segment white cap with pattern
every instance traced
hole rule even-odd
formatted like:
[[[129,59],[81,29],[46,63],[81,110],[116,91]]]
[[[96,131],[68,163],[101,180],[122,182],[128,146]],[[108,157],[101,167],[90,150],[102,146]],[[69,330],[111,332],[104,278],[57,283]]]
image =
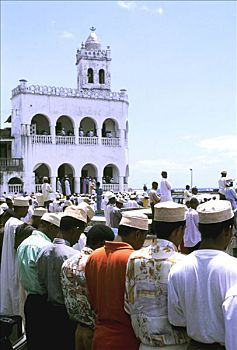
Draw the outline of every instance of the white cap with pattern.
[[[197,210],[199,218],[199,223],[206,224],[210,224],[222,222],[231,219],[234,215],[233,210],[232,212],[231,204],[229,201],[225,200],[211,200],[199,205],[197,208]]]
[[[148,231],[148,218],[145,214],[141,213],[140,214],[138,210],[134,211],[130,211],[124,212],[122,214],[122,218],[119,225],[122,225],[131,227],[146,231]]]
[[[186,206],[172,201],[167,201],[165,202],[157,203],[154,207],[154,221],[171,222],[175,222],[184,221],[185,219],[185,210]]]

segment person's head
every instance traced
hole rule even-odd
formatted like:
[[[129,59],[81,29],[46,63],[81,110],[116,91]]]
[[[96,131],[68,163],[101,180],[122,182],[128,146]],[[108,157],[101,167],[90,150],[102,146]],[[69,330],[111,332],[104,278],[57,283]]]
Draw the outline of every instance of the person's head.
[[[154,206],[154,230],[158,238],[168,240],[174,243],[177,247],[181,244],[183,237],[186,220],[185,222],[185,205],[180,204],[170,201],[159,203]]]
[[[232,237],[233,233],[234,214],[232,210],[230,202],[226,200],[211,200],[207,202],[199,205],[197,208],[199,219],[199,230],[201,233],[202,241],[201,245],[207,246],[211,249],[216,249],[225,250],[227,247]]]
[[[48,183],[49,182],[48,177],[43,177],[43,183]]]
[[[85,211],[85,212],[87,216],[87,224],[91,221],[95,214],[95,212],[91,206],[92,205],[90,205],[84,201],[78,204],[78,207]]]
[[[45,213],[41,218],[38,228],[38,230],[42,232],[47,235],[50,239],[52,242],[54,238],[57,237],[60,231],[60,229],[61,213]]]
[[[100,187],[100,182],[96,182],[96,187]]]
[[[116,199],[115,194],[111,192],[111,194],[110,192],[107,196],[108,200],[108,204],[111,204],[112,205],[116,203]]]
[[[13,203],[12,198],[8,197],[6,197],[6,203],[9,209],[13,209]]]
[[[16,230],[15,231],[15,238],[14,247],[16,251],[18,247],[23,241],[24,240],[31,235],[34,230],[34,227],[25,223],[24,223],[21,225],[17,226]]]
[[[78,242],[78,240],[81,234],[84,230],[86,226],[87,222],[87,216],[86,211],[81,208],[77,206],[73,205],[69,206],[65,209],[61,219],[60,226],[60,232],[63,238],[68,241],[71,245],[73,245]]]
[[[225,182],[226,187],[233,187],[233,180],[231,179],[226,180],[226,184]]]
[[[197,195],[198,193],[198,189],[195,185],[194,187],[192,187],[191,191],[193,195]]]
[[[188,201],[187,200],[185,204],[187,208],[190,208],[190,200],[189,200]]]
[[[144,214],[142,214],[137,211],[130,211],[122,213],[122,218],[120,222],[118,230],[118,234],[121,238],[123,242],[125,242],[129,244],[136,250],[140,249],[143,245],[147,234],[148,232],[148,217]]]
[[[28,198],[22,197],[15,197],[13,203],[14,210],[16,217],[20,219],[21,218],[26,216],[28,212],[29,207],[29,203]]]
[[[154,181],[152,183],[152,189],[153,189],[157,190],[158,186],[158,182]]]
[[[163,171],[162,170],[161,175],[163,178],[167,178],[167,172],[165,171]]]
[[[196,209],[199,204],[199,200],[196,198],[194,197],[190,199],[190,206],[192,209]]]
[[[187,189],[185,190],[187,190],[191,189],[190,188],[189,184],[188,186],[187,184],[185,188]]]
[[[125,202],[125,200],[123,198],[119,197],[120,198],[116,198],[116,208],[117,206],[120,210],[122,208]]]
[[[36,207],[33,212],[31,219],[31,224],[34,228],[38,229],[41,219],[44,214],[48,212],[48,210],[46,208],[42,207]]]
[[[147,191],[147,187],[146,184],[144,184],[143,189],[144,193],[145,192]]]
[[[221,170],[221,175],[222,177],[226,177],[227,175],[227,171],[223,170],[222,172]]]
[[[94,250],[104,245],[105,241],[113,241],[114,239],[114,235],[113,230],[109,227],[103,224],[96,224],[90,228],[86,235],[87,237],[87,241],[86,246]]]

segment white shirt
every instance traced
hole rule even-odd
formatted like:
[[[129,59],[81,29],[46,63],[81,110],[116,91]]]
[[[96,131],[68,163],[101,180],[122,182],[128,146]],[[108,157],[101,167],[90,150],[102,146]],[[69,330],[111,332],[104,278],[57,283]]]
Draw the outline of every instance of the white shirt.
[[[215,342],[223,344],[227,341],[224,324],[224,318],[222,309],[222,305],[226,297],[226,293],[228,289],[237,283],[237,259],[221,251],[212,249],[202,249],[193,252],[185,257],[183,261],[173,266],[170,271],[168,283],[168,315],[170,323],[177,326],[187,327],[187,333],[194,340],[205,343],[213,343]]]
[[[219,193],[223,194],[224,196],[224,191],[226,183],[226,177],[221,177],[218,182],[219,188]]]
[[[114,205],[108,204],[109,205],[105,206],[104,211],[104,215],[106,220],[106,224],[107,226],[111,227],[110,218],[110,214],[114,207]]]
[[[70,184],[68,180],[65,180],[65,190],[66,196],[71,195],[71,193]]]
[[[227,350],[236,350],[237,348],[237,283],[236,285],[227,291],[225,300],[222,307],[224,316],[225,324],[225,346]]]
[[[186,204],[186,202],[190,200],[192,198],[192,194],[189,190],[185,189],[184,192],[184,199],[183,203]]]
[[[198,221],[199,223],[198,215],[197,211],[195,209],[189,208],[187,212],[186,213],[186,225],[183,238],[185,247],[194,247],[197,243],[201,241],[201,234],[199,230],[198,229]]]
[[[171,190],[171,185],[167,179],[163,178],[162,177],[160,184],[160,202],[171,201],[172,201]]]
[[[50,194],[52,191],[51,187],[49,183],[43,183],[41,187],[44,200],[44,202],[47,201],[51,200],[50,199]]]

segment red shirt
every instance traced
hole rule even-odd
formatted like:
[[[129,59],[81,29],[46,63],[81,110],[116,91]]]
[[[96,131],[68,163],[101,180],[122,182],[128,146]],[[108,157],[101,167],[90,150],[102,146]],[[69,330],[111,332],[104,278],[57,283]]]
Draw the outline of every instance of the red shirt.
[[[124,310],[125,277],[128,258],[134,250],[129,244],[122,242],[106,242],[104,247],[96,250],[92,253],[87,261],[85,272],[90,302],[96,314],[96,323],[93,341],[93,350],[139,350],[139,342],[134,333],[129,315]]]

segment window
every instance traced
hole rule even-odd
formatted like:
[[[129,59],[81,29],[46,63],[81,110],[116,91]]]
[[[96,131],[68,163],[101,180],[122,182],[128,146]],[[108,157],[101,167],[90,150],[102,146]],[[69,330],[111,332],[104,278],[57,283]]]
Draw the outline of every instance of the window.
[[[103,69],[100,69],[99,72],[99,82],[100,84],[104,84],[105,82],[105,74]]]
[[[89,68],[88,71],[88,83],[94,83],[94,78],[93,69]]]

